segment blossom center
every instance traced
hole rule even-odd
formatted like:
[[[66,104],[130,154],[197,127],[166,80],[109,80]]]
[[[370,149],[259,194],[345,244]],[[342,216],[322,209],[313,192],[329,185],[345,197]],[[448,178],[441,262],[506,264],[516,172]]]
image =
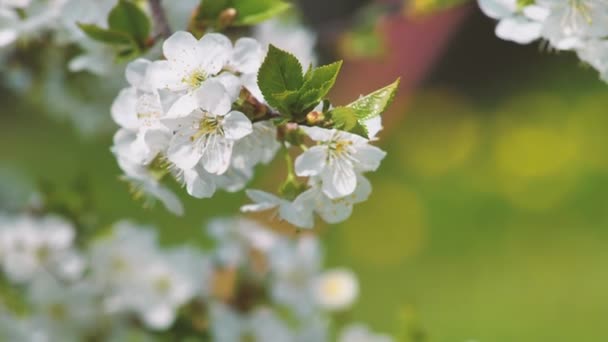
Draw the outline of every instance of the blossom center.
[[[221,127],[221,117],[204,116],[198,123],[196,128],[196,132],[190,137],[191,141],[195,141],[203,136],[210,134],[223,134]]]
[[[186,84],[191,88],[194,89],[199,87],[207,78],[207,73],[201,69],[197,69],[182,79],[182,82]]]
[[[157,278],[154,283],[154,287],[159,293],[164,294],[168,293],[171,287],[171,281],[168,276],[162,276],[158,278]]]

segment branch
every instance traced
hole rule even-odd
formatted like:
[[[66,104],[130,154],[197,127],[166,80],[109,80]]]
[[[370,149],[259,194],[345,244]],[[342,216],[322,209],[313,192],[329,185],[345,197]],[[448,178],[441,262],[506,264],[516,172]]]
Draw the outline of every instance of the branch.
[[[172,33],[167,20],[164,9],[163,9],[161,4],[161,0],[149,0],[151,10],[155,25],[156,35],[161,36],[167,39]]]

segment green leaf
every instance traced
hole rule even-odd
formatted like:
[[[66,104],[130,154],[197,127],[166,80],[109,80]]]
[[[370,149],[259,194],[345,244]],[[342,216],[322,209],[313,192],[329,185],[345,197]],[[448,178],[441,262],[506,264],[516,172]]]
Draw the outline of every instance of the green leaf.
[[[297,91],[301,88],[303,83],[302,66],[296,57],[289,53],[279,49],[272,45],[270,45],[268,53],[258,73],[258,84],[263,95],[268,104],[276,108],[284,108],[286,105],[284,94],[289,91]],[[290,115],[290,112],[284,114]]]
[[[309,69],[304,78],[305,79],[300,91],[301,96],[299,102],[303,109],[313,106],[313,107],[324,99],[333,86],[335,82],[342,65],[342,60],[334,63],[313,69]]]
[[[90,38],[97,41],[113,45],[129,45],[134,44],[133,39],[128,35],[122,32],[105,29],[93,24],[77,23],[78,27]]]
[[[236,12],[236,17],[230,22],[229,26],[245,26],[254,25],[280,14],[292,6],[283,0],[202,0],[195,16],[195,21],[203,26],[210,26],[221,29],[220,20],[221,15],[226,9],[233,8]]]
[[[120,0],[116,6],[110,11],[108,18],[108,24],[110,29],[114,31],[119,31],[128,34],[137,42],[139,46],[143,48],[150,34],[151,25],[147,16],[138,6],[131,2],[126,0]]]
[[[340,129],[346,131],[350,131],[357,126],[358,122],[355,110],[353,108],[345,107],[335,107],[327,113],[328,115],[334,123],[334,128]]]
[[[389,85],[360,98],[345,107],[353,109],[358,120],[360,121],[370,119],[383,113],[393,100],[399,85],[401,79],[397,79],[396,81]]]
[[[282,13],[291,7],[290,4],[281,0],[232,0],[232,7],[237,10],[237,17],[233,25],[236,26],[243,26],[254,25],[264,21]]]

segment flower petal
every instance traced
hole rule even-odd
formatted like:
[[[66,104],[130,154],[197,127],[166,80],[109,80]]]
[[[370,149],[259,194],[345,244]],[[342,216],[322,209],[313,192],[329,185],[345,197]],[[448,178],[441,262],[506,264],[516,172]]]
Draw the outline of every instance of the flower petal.
[[[332,164],[325,169],[322,175],[322,180],[323,184],[322,187],[323,191],[329,198],[334,199],[340,198],[352,194],[355,190],[357,183],[357,177],[353,167],[349,160],[341,159],[335,159]]]
[[[534,22],[522,17],[509,17],[500,21],[496,27],[495,32],[499,38],[516,42],[520,44],[527,44],[541,37],[542,23]]]
[[[220,175],[226,172],[229,166],[232,153],[233,142],[224,138],[218,134],[211,134],[206,139],[205,145],[202,156],[200,159],[203,166],[207,172]]]
[[[177,99],[170,107],[166,115],[169,118],[177,118],[185,116],[191,113],[199,107],[197,99],[193,95],[192,93],[186,93],[186,94]]]
[[[132,130],[137,130],[140,126],[137,114],[137,92],[135,88],[131,87],[120,90],[119,95],[115,99],[111,107],[111,116],[116,123],[122,127]]]
[[[150,61],[142,58],[138,58],[128,64],[125,70],[125,75],[128,82],[131,86],[141,89],[144,88],[144,84],[146,79],[146,72],[148,67],[151,63]]]
[[[236,41],[233,52],[230,64],[239,72],[244,74],[257,72],[263,61],[264,57],[264,50],[261,45],[257,40],[250,38],[241,38]]]
[[[162,89],[166,88],[175,91],[185,90],[188,86],[182,82],[183,74],[175,70],[168,61],[162,60],[151,62],[146,75],[146,81],[149,86],[155,89]]]
[[[253,127],[251,121],[242,113],[237,111],[233,111],[224,117],[222,124],[224,134],[227,139],[238,140],[252,133]]]
[[[201,159],[201,151],[191,139],[190,134],[175,134],[172,139],[169,147],[167,151],[167,155],[168,159],[181,169],[192,169]]]
[[[200,87],[195,91],[193,96],[196,100],[199,107],[203,110],[214,115],[225,115],[230,111],[232,104],[231,99],[226,89],[218,80],[211,79],[202,83]]]
[[[306,151],[296,158],[295,163],[295,172],[297,175],[302,177],[313,176],[320,174],[326,166],[326,162],[328,154],[327,146],[314,146]]]
[[[383,151],[378,147],[366,144],[367,145],[362,145],[356,146],[352,157],[356,160],[355,166],[358,171],[373,171],[377,170],[381,162],[384,158],[386,156],[386,152]]]
[[[232,50],[232,44],[226,36],[218,33],[210,33],[203,36],[198,43],[197,47],[202,51],[202,55],[200,57],[200,65],[206,72],[209,76],[214,75],[220,72],[222,68],[226,65],[230,58]]]
[[[191,33],[183,31],[177,31],[167,39],[164,42],[162,47],[164,56],[171,61],[185,66],[196,67],[196,60],[200,58],[197,55],[197,40]]]
[[[215,184],[211,180],[210,175],[203,171],[197,168],[190,170],[184,170],[184,179],[186,186],[187,192],[192,196],[198,198],[208,198],[212,196],[215,192],[216,188]]]
[[[312,127],[302,126],[304,127],[300,127],[312,140],[317,141],[330,141],[336,132],[336,130],[332,129],[326,129],[318,127]]]

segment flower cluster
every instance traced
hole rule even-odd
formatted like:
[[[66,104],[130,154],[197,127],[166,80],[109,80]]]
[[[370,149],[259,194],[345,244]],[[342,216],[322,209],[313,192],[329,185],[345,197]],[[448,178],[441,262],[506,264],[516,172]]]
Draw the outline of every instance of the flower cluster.
[[[123,340],[130,335],[153,339],[209,338],[213,341],[238,341],[248,337],[255,341],[325,341],[330,339],[331,312],[348,310],[358,296],[358,283],[354,274],[346,269],[322,270],[322,249],[314,236],[304,236],[295,241],[279,235],[252,221],[244,219],[220,219],[210,223],[208,232],[217,245],[207,253],[193,247],[160,248],[152,227],[142,227],[126,221],[115,224],[110,231],[91,241],[87,248],[80,252],[74,243],[75,229],[67,222],[55,216],[36,218],[24,215],[19,217],[3,216],[0,221],[0,275],[24,294],[25,315],[16,314],[8,301],[0,300],[0,339],[15,341],[42,341]],[[343,328],[338,340],[344,342],[367,341],[392,341],[389,337],[372,333],[359,323]]]
[[[340,130],[317,118],[324,116],[322,103],[314,97],[303,121],[291,122],[277,110],[267,104],[267,97],[260,88],[258,73],[265,59],[266,49],[254,39],[242,38],[233,43],[223,34],[210,33],[197,40],[191,33],[179,31],[162,43],[165,60],[152,61],[139,59],[127,65],[126,76],[129,86],[121,91],[111,107],[112,117],[121,127],[114,137],[113,151],[126,179],[132,186],[136,195],[159,200],[172,212],[181,214],[183,209],[178,198],[163,182],[171,175],[184,185],[189,195],[198,198],[209,198],[219,189],[231,192],[243,190],[253,176],[256,165],[269,163],[281,147],[288,158],[288,178],[281,188],[281,197],[257,190],[247,191],[254,204],[243,207],[243,211],[258,211],[276,208],[281,218],[299,227],[312,228],[315,212],[330,224],[342,221],[350,216],[353,204],[364,201],[372,190],[363,173],[377,169],[386,153],[369,143],[381,128],[379,116],[360,122],[368,137]],[[303,150],[292,165],[289,148],[294,145],[294,139],[299,142],[297,147]],[[308,177],[307,184],[301,184],[295,177]],[[305,95],[309,96],[319,89],[311,88]],[[305,141],[313,142],[311,147],[306,146]],[[315,76],[310,76],[312,84]]]
[[[506,0],[478,0],[481,10],[490,17],[499,20],[496,30],[496,35],[501,38],[522,44],[526,44],[539,39],[545,39],[552,48],[559,50],[572,50],[576,52],[580,59],[598,70],[603,80],[608,81],[608,20],[608,6],[604,1],[598,0],[534,0],[528,1]]]

